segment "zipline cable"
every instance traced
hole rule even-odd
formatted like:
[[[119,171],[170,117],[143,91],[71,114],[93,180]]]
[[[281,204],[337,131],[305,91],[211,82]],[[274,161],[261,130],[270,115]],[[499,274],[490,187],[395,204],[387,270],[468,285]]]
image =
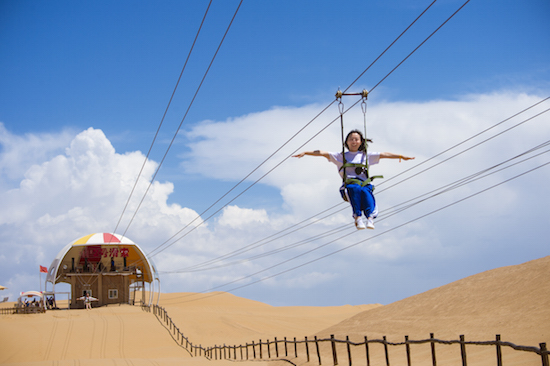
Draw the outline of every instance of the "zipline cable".
[[[284,237],[316,223],[334,214],[332,213],[318,219],[315,216],[308,218],[264,238],[238,249],[207,261],[188,267],[180,269],[179,271],[187,271],[202,267],[230,258],[257,248]],[[327,212],[341,205],[342,204],[337,204],[317,214],[316,216]],[[298,227],[306,222],[308,224]],[[338,212],[343,210],[341,208]]]
[[[377,187],[386,183],[412,170],[417,168],[422,165],[428,163],[428,162],[469,141],[508,121],[550,99],[550,96],[549,96],[534,104],[499,122],[487,128],[465,140],[461,141],[460,143],[456,144],[449,148],[435,155],[430,158],[419,163],[413,166],[394,176],[384,180],[384,181],[377,185]]]
[[[166,107],[156,132],[150,146],[140,170],[122,212],[113,232],[115,234],[119,226],[124,215],[144,169],[157,138],[173,99],[189,60],[198,38],[207,15],[211,6],[212,0],[210,0],[200,25],[181,71],[168,103]]]
[[[487,169],[456,181],[447,185],[419,196],[395,206],[389,208],[384,211],[383,219],[378,221],[381,221],[403,211],[419,204],[427,200],[461,187],[467,184],[472,183],[520,164],[550,152],[550,149],[516,162],[507,166],[496,169],[497,167],[523,156],[536,150],[550,145],[550,140],[542,144],[521,154],[507,160],[501,163]],[[405,205],[413,200],[415,202]],[[422,199],[420,198],[431,195]]]
[[[434,0],[405,30],[379,55],[357,78],[344,90],[344,93],[346,93],[364,74],[383,56],[401,37],[420,19],[437,0]]]
[[[186,118],[203,84],[224,41],[233,23],[242,4],[243,0],[241,0],[218,46],[214,55],[211,60],[209,65],[203,76],[201,81],[176,131],[171,141],[151,180],[142,198],[125,230],[122,236],[124,236],[131,225],[141,206],[158,173],[180,130],[182,125]]]
[[[462,154],[495,138],[521,125],[534,119],[535,118],[540,116],[550,111],[550,108],[547,109],[516,124],[488,138],[472,146],[471,147],[451,156],[450,157],[439,162],[413,175],[416,176],[434,168],[448,161],[453,158]],[[381,193],[388,189],[396,186],[412,178],[413,177],[408,177],[394,184],[379,191]],[[416,165],[419,166],[420,164]]]
[[[433,32],[421,43],[410,53],[398,64],[383,78],[376,84],[371,88],[369,92],[372,92],[377,87],[388,77],[399,67],[414,53],[425,43],[437,32],[450,20],[461,10],[468,4],[470,0],[468,0],[461,6],[446,20]]]

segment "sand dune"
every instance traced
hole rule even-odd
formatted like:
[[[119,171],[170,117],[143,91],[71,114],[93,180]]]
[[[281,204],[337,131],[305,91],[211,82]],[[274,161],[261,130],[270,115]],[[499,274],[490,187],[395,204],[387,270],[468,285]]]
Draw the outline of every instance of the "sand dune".
[[[303,340],[304,336],[324,338],[334,334],[336,338],[362,341],[366,335],[371,339],[387,336],[389,341],[401,342],[406,334],[412,339],[426,339],[432,331],[438,339],[456,339],[463,333],[467,340],[493,340],[496,334],[501,334],[502,340],[525,346],[538,346],[540,342],[550,342],[550,256],[516,266],[500,268],[475,275],[386,306],[373,305],[326,307],[276,307],[224,293],[198,294],[185,293],[162,294],[160,304],[168,313],[174,322],[194,344],[206,347],[217,345],[235,345],[283,338]],[[97,308],[91,310],[49,311],[45,314],[13,315],[0,315],[0,364],[13,365],[182,365],[223,364],[231,361],[208,361],[202,357],[194,357],[177,343],[173,335],[153,314],[136,306],[123,305]],[[495,364],[494,349],[478,348],[469,351],[469,365]],[[540,365],[540,358],[524,356],[523,352],[505,350],[506,365]],[[453,364],[460,364],[457,347],[438,346],[438,365],[453,358]],[[417,345],[413,351],[413,365],[431,363],[428,346]],[[332,364],[331,348],[323,346],[321,350],[323,365]],[[383,362],[382,346],[372,345],[373,361]],[[353,350],[354,364],[365,364],[364,350]],[[391,349],[391,356],[397,363],[404,362],[404,351]],[[338,345],[339,358],[346,355],[344,345]],[[305,364],[304,356],[291,360],[297,364]],[[316,357],[309,364],[318,365]],[[14,305],[8,302],[1,307]],[[339,364],[348,364],[346,359]]]
[[[319,335],[336,334],[340,336],[347,335],[353,338],[362,338],[367,330],[370,336],[386,336],[402,340],[404,335],[408,335],[412,338],[425,338],[433,331],[439,338],[456,339],[461,334],[467,335],[469,339],[486,340],[494,339],[495,334],[501,334],[502,338],[513,343],[529,345],[537,345],[541,342],[550,342],[550,256],[519,265],[500,268],[484,272],[370,311],[361,313],[318,333]]]
[[[464,334],[466,341],[486,341],[495,340],[495,335],[500,334],[501,340],[519,345],[538,347],[541,342],[550,343],[550,256],[519,265],[500,268],[484,272],[397,302],[361,313],[317,333],[318,338],[328,338],[332,334],[339,340],[349,336],[352,341],[364,341],[364,336],[371,338],[380,338],[385,335],[390,342],[402,342],[407,334],[411,340],[427,339],[433,332],[435,338],[446,340],[456,340]],[[491,347],[475,347],[470,347],[468,365],[496,364],[495,349]],[[541,365],[540,356],[522,354],[522,352],[504,349],[506,364],[531,365]],[[460,360],[459,347],[441,346],[438,352],[442,360],[452,359]],[[423,347],[418,346],[418,359],[430,360],[431,355],[427,346]],[[401,346],[397,358],[404,362],[405,352]],[[385,358],[379,346],[377,359],[381,360]],[[324,357],[330,359],[329,350],[324,349]],[[364,351],[360,351],[357,356],[362,360]]]

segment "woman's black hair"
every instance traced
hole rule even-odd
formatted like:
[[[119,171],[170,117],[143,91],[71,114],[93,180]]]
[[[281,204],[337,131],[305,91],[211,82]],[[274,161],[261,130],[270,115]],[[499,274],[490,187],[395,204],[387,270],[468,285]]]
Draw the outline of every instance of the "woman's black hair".
[[[365,151],[366,149],[365,142],[370,143],[374,142],[370,139],[365,139],[361,131],[355,129],[351,131],[350,131],[346,137],[345,141],[344,142],[345,146],[349,151],[349,147],[347,141],[350,136],[352,133],[356,133],[359,134],[361,140],[361,144],[359,148],[359,151]]]

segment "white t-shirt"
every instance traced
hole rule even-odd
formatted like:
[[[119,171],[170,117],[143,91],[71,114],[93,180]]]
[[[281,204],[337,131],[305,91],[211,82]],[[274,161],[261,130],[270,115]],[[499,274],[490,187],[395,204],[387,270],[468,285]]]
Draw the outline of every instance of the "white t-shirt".
[[[365,155],[363,151],[353,152],[347,151],[345,154],[346,162],[354,164],[365,164]],[[342,153],[329,152],[330,160],[332,163],[336,164],[339,173],[343,178],[343,170],[340,170],[343,164]],[[346,170],[346,178],[358,178],[362,180],[366,180],[367,178],[365,173],[357,174],[354,167],[347,167]],[[367,152],[369,166],[379,163],[380,157],[380,152]]]

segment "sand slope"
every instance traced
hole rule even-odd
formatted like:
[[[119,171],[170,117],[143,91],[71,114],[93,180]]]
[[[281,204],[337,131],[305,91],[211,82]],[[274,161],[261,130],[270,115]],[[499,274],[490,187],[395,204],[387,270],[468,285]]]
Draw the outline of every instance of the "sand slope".
[[[341,340],[348,336],[359,343],[367,336],[371,339],[387,336],[389,341],[401,342],[406,334],[412,339],[426,339],[432,331],[436,338],[450,340],[464,334],[467,340],[493,340],[496,334],[501,334],[502,340],[525,346],[538,346],[540,342],[550,342],[550,256],[519,265],[500,268],[475,275],[386,306],[374,305],[327,307],[276,307],[224,293],[198,294],[183,293],[162,295],[160,305],[165,308],[173,321],[194,344],[206,347],[217,345],[235,345],[283,338],[303,340],[305,335],[311,340],[315,334],[320,340],[333,334]],[[173,335],[153,314],[136,306],[122,305],[97,308],[91,310],[49,311],[45,314],[13,315],[0,315],[0,364],[11,365],[177,365],[225,364],[231,361],[208,361],[202,357],[194,357],[177,343]],[[496,364],[492,348],[471,347],[468,352],[468,365]],[[540,365],[540,358],[526,356],[524,352],[504,350],[505,365]],[[458,347],[437,346],[438,364],[461,364]],[[413,365],[432,364],[428,345],[414,345],[413,350]],[[390,348],[391,364],[406,364],[403,348]],[[383,349],[378,345],[371,345],[372,364],[385,364]],[[328,341],[320,350],[324,365],[332,365],[332,355]],[[363,348],[352,351],[354,364],[365,364],[365,352]],[[338,353],[341,365],[347,365],[345,344],[338,344]],[[301,356],[292,360],[297,364],[304,364],[303,345],[299,345]],[[311,344],[312,359],[310,365],[319,364]],[[2,307],[14,305],[6,302]]]
[[[276,307],[230,294],[217,292],[208,294],[163,294],[159,305],[163,307],[185,335],[196,344],[207,345],[236,345],[277,338],[281,340],[286,336],[289,340],[294,337],[301,338],[319,331],[361,312],[382,306],[378,304],[371,305],[324,307]]]
[[[432,331],[436,338],[444,340],[458,340],[460,335],[464,335],[466,341],[494,341],[497,333],[501,335],[501,340],[519,345],[538,347],[540,342],[546,342],[550,347],[550,256],[519,265],[499,268],[481,273],[400,301],[359,314],[317,333],[318,339],[329,338],[332,333],[336,338],[343,339],[347,336],[357,342],[363,342],[366,335],[370,339],[381,338],[385,335],[390,342],[403,342],[405,334],[412,340],[428,339]],[[469,346],[468,365],[496,364],[495,348],[484,346]],[[504,352],[506,365],[541,365],[540,357],[507,348]],[[452,359],[460,361],[459,346],[438,346],[439,362]],[[430,360],[431,354],[427,346],[418,346],[415,350],[418,359]],[[395,347],[394,358],[406,363],[404,348]],[[377,347],[378,353],[375,357],[379,362],[385,362],[385,357],[382,353],[382,347]],[[324,358],[331,360],[330,349],[324,349]],[[365,352],[362,348],[356,357],[363,360]],[[338,353],[345,357],[345,350],[340,349]]]
[[[356,338],[366,335],[375,336],[385,335],[402,340],[404,335],[408,335],[412,338],[427,338],[432,331],[438,338],[457,339],[460,334],[465,334],[471,340],[491,340],[499,333],[505,340],[519,344],[530,345],[537,345],[541,342],[550,342],[550,256],[518,265],[499,268],[474,275],[452,283],[367,312],[361,313],[322,331],[318,335],[336,334]]]

